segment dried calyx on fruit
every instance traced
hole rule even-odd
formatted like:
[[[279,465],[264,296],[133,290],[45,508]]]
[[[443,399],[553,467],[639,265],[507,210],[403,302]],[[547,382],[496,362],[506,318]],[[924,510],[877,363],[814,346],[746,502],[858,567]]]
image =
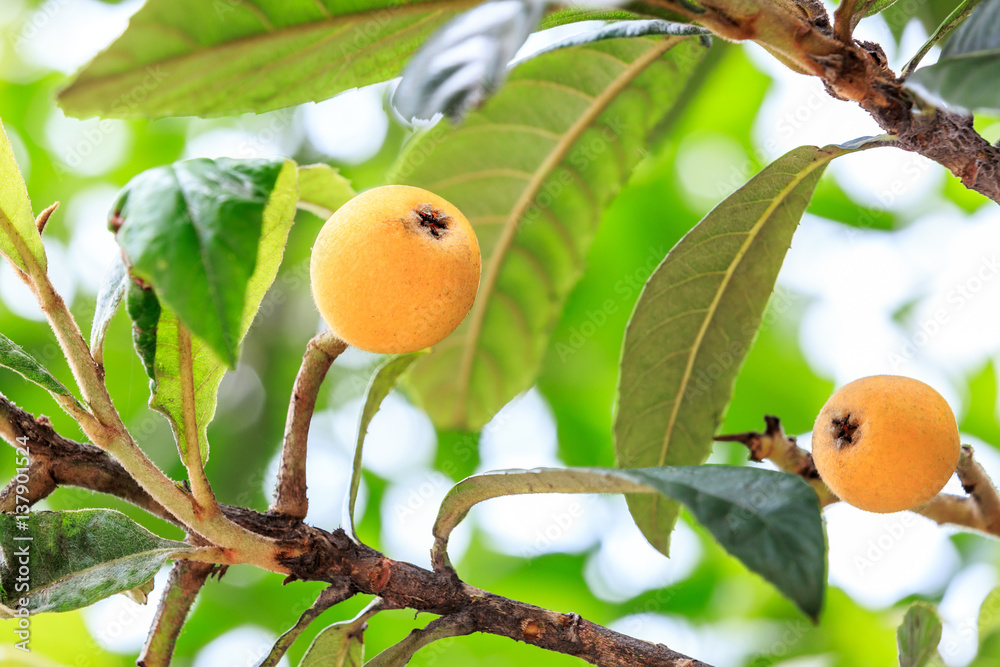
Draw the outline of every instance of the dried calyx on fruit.
[[[338,209],[322,228],[313,248],[310,267],[313,298],[325,321],[342,340],[360,349],[382,353],[403,353],[422,349],[441,341],[461,323],[472,306],[478,289],[481,267],[480,249],[473,227],[456,207],[431,192],[414,187],[395,185],[375,188],[358,195]]]
[[[862,378],[843,386],[824,405],[815,423],[812,439],[813,456],[817,470],[827,486],[843,500],[864,510],[885,513],[910,509],[928,501],[940,491],[954,472],[960,455],[960,437],[954,414],[945,399],[933,388],[915,379],[897,376],[882,375]]]

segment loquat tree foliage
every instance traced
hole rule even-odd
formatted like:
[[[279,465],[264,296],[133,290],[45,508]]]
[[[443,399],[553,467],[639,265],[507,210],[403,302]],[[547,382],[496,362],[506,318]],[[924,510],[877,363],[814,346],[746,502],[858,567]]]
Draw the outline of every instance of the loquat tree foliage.
[[[443,663],[463,639],[437,644],[440,639],[481,634],[525,644],[538,663],[608,666],[709,664],[609,626],[598,606],[570,608],[534,597],[529,572],[505,582],[502,593],[478,587],[490,579],[449,558],[450,538],[473,507],[504,495],[623,494],[633,521],[654,549],[671,553],[671,536],[683,511],[714,544],[743,587],[767,586],[783,615],[824,626],[827,595],[827,542],[822,511],[840,498],[906,496],[902,504],[872,502],[876,512],[904,507],[944,525],[1000,537],[1000,497],[970,448],[959,444],[955,415],[930,387],[935,399],[885,380],[863,397],[831,399],[823,459],[799,447],[776,417],[767,416],[765,431],[720,435],[736,383],[767,315],[784,254],[833,160],[859,153],[904,149],[949,169],[967,190],[1000,204],[1000,150],[981,135],[973,113],[1000,113],[1000,0],[842,0],[832,15],[816,0],[646,0],[641,2],[548,3],[541,0],[148,0],[133,15],[126,31],[60,88],[55,99],[67,116],[131,121],[264,114],[400,77],[388,107],[404,129],[387,151],[390,165],[367,185],[413,186],[394,190],[359,187],[331,165],[301,156],[153,161],[130,173],[106,219],[121,252],[106,272],[90,318],[69,308],[52,279],[54,260],[42,241],[55,205],[39,210],[0,124],[0,253],[33,294],[59,348],[53,354],[31,354],[38,341],[0,333],[0,364],[42,389],[64,414],[51,420],[0,394],[0,436],[14,448],[14,470],[0,497],[0,612],[17,640],[1,658],[17,664],[49,614],[74,611],[119,593],[141,601],[150,593],[156,573],[172,561],[157,611],[136,664],[150,667],[185,663],[204,642],[198,634],[181,634],[199,595],[230,569],[260,570],[299,618],[254,660],[271,667],[294,655],[301,667]],[[796,148],[765,165],[653,257],[631,263],[641,278],[634,286],[587,263],[607,212],[649,152],[673,139],[729,42],[753,41],[784,67],[820,79],[831,96],[861,106],[885,133]],[[604,431],[609,446],[574,459],[572,466],[478,471],[471,450],[505,405],[540,382],[548,358],[573,359],[573,341],[556,335],[580,281],[609,280],[628,295],[630,315],[615,363],[613,414]],[[302,355],[289,386],[269,386],[288,409],[279,446],[277,486],[266,510],[253,498],[216,493],[223,478],[264,472],[243,467],[273,434],[252,427],[237,439],[213,423],[226,373],[236,373],[252,352],[265,357],[275,341],[254,338],[290,255],[312,245],[312,286],[301,269],[279,289],[305,295],[311,291],[329,325],[296,351]],[[379,517],[358,509],[364,483],[381,493],[363,452],[369,425],[397,387],[432,421],[439,435],[437,467],[455,480],[437,509],[428,568],[388,557],[377,543]],[[307,449],[322,426],[313,420],[324,393],[358,378],[366,385],[339,525],[312,525]],[[932,35],[898,74],[889,68],[881,45],[855,39],[854,31],[867,16],[913,17]],[[918,601],[899,617],[897,647],[900,666],[937,665],[942,628],[933,606]],[[132,383],[147,405],[167,421],[176,453],[133,427],[109,381],[130,366],[145,375]],[[995,592],[982,607],[977,665],[996,658]],[[717,441],[746,444],[751,459],[771,466],[706,463]],[[360,371],[337,368],[350,346],[387,355]],[[35,510],[75,488],[103,495],[85,496],[89,508]],[[909,482],[927,480],[908,446],[942,452],[926,477],[932,480],[908,496]],[[533,34],[586,21],[586,30],[523,49]],[[711,585],[658,600],[656,609],[706,598]],[[136,361],[114,346],[114,322],[127,322]],[[939,493],[953,471],[966,495]],[[924,429],[914,417],[935,408],[934,428]],[[895,480],[880,469],[916,462]],[[320,313],[311,307],[302,317],[312,334]],[[932,48],[943,47],[935,64],[920,65]],[[310,624],[331,608],[332,624]]]

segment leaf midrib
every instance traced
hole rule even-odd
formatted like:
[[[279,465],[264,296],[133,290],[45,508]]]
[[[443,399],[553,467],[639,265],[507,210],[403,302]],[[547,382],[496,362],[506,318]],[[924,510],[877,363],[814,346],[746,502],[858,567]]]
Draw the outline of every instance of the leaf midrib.
[[[328,26],[335,27],[342,23],[356,23],[370,18],[386,8],[379,8],[330,16],[314,21],[308,21],[279,29],[272,32],[266,31],[234,39],[204,45],[183,54],[143,64],[140,69],[156,65],[168,65],[181,63],[201,57],[207,52],[223,48],[256,47],[276,38],[282,38]],[[422,11],[432,12],[454,9],[460,9],[478,4],[477,0],[430,0],[398,6],[393,9],[394,15],[399,16]],[[74,80],[60,95],[72,90],[78,94],[89,87],[102,85],[120,79],[126,78],[136,72],[138,68],[132,68],[90,79]],[[153,22],[139,25],[144,28],[148,26],[158,26],[163,24]]]
[[[141,551],[98,563],[85,568],[68,573],[61,577],[29,591],[30,596],[36,596],[43,592],[50,591],[61,584],[67,583],[75,578],[99,569],[128,561],[132,559],[156,556],[163,554],[167,555],[185,550],[189,545],[180,544],[177,546],[163,547]]]
[[[833,156],[831,155],[822,160],[815,160],[805,169],[800,172],[773,198],[758,221],[748,232],[746,238],[727,270],[706,312],[705,317],[692,346],[677,393],[674,398],[670,416],[658,460],[658,468],[664,465],[669,442],[679,413],[683,394],[691,375],[694,363],[698,356],[703,339],[714,317],[726,288],[729,284],[736,269],[740,265],[748,250],[765,224],[771,217],[781,202],[808,176],[821,166],[826,165]],[[651,515],[654,525],[658,508],[660,495],[653,497]]]
[[[467,415],[466,403],[471,382],[471,371],[489,300],[499,276],[500,268],[513,241],[521,218],[534,200],[539,190],[553,170],[564,160],[569,151],[579,138],[628,85],[669,49],[685,38],[668,37],[628,65],[601,94],[595,97],[590,107],[569,129],[535,171],[533,177],[505,221],[503,230],[491,257],[472,311],[469,317],[469,326],[456,380],[456,423],[464,423]]]

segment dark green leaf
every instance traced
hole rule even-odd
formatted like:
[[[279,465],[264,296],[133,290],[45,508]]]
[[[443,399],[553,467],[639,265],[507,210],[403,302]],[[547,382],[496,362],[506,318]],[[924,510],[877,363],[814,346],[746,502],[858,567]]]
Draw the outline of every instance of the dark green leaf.
[[[72,396],[71,392],[63,385],[44,367],[36,360],[8,338],[0,334],[0,365],[10,369],[18,373],[28,380],[57,395]]]
[[[409,62],[393,95],[393,103],[404,117],[429,119],[439,112],[453,119],[463,116],[471,109],[476,107],[501,86],[506,74],[508,64],[540,21],[545,5],[543,0],[503,0],[484,3],[452,19],[431,36]]]
[[[160,302],[152,288],[145,288],[140,285],[136,281],[129,279],[127,286],[126,301],[126,310],[132,322],[132,334],[134,346],[147,374],[152,382],[151,386],[155,386],[155,364],[157,333],[157,328],[161,313]]]
[[[154,288],[162,304],[178,315],[192,333],[203,340],[231,367],[235,365],[248,282],[254,271],[265,208],[285,161],[280,159],[258,160],[196,159],[149,170],[132,179],[123,190],[112,214],[112,223],[133,275]]]
[[[915,603],[907,611],[903,623],[897,630],[897,643],[899,655],[899,667],[943,667],[944,663],[937,649],[942,633],[941,623],[932,607],[923,603]]]
[[[316,164],[298,167],[298,186],[299,190],[298,207],[308,211],[325,220],[356,194],[350,185],[350,181],[341,175],[338,170],[325,164]]]
[[[276,277],[294,218],[297,195],[295,163],[286,160],[263,209],[263,223],[256,246],[248,251],[255,262],[253,273],[245,284],[241,299],[242,309],[235,333],[234,345],[238,346],[248,331],[268,290]],[[164,414],[171,423],[181,451],[186,453],[189,436],[183,430],[183,401],[179,369],[178,318],[170,309],[163,308],[156,331],[155,366],[155,389],[149,405]],[[208,457],[207,427],[214,417],[217,403],[218,389],[228,365],[202,338],[192,336],[191,350],[196,421],[199,431],[197,439],[204,460]]]
[[[287,0],[263,2],[204,2],[200,0],[149,0],[131,17],[127,31],[79,72],[58,99],[69,115],[115,117],[191,115],[215,116],[248,112],[261,112],[324,99],[350,89],[383,81],[398,75],[401,65],[432,32],[458,10],[476,4],[475,0],[434,1],[430,0],[365,0],[347,3],[340,0]]]
[[[43,271],[46,267],[46,257],[40,234],[35,225],[35,221],[25,184],[1,120],[0,123],[0,252],[22,271],[27,271],[27,265],[24,258],[29,256]]]
[[[602,214],[641,157],[651,130],[671,109],[687,77],[705,50],[696,39],[673,37],[642,37],[630,39],[613,39],[543,54],[513,69],[504,88],[457,128],[443,122],[408,145],[394,171],[393,181],[429,188],[457,206],[474,225],[483,254],[483,275],[476,303],[463,324],[415,366],[407,378],[414,396],[441,429],[477,430],[505,404],[534,383],[551,331],[570,292],[583,273],[585,259]]]
[[[429,350],[421,350],[416,352],[389,358],[375,372],[366,390],[366,401],[361,414],[352,471],[351,482],[345,504],[345,515],[342,520],[342,525],[351,535],[354,531],[354,513],[357,495],[361,480],[363,447],[369,425],[385,399],[398,383],[401,377],[417,359],[426,354]]]
[[[86,606],[114,594],[127,591],[147,582],[172,554],[193,550],[186,544],[157,537],[121,513],[113,510],[96,509],[58,512],[41,511],[28,514],[0,514],[0,581],[3,604],[11,608],[24,607],[31,613],[71,610]],[[23,564],[28,572],[25,581],[21,568]]]
[[[1000,88],[995,84],[1000,78],[1000,0],[984,0],[948,38],[937,63],[920,69],[907,79],[906,84],[921,94],[961,110],[977,110],[982,109],[1000,113]]]
[[[123,298],[129,283],[128,271],[120,252],[115,257],[108,269],[98,292],[91,332],[90,345],[93,356],[98,363],[102,363],[104,339],[109,325]]]
[[[861,0],[856,7],[856,14],[861,17],[867,17],[881,12],[893,5],[898,0]]]
[[[732,393],[736,376],[750,348],[792,236],[826,165],[835,157],[875,144],[880,140],[846,147],[801,147],[776,160],[709,213],[669,253],[644,286],[628,324],[623,347],[614,430],[617,465],[624,468],[698,464],[707,459]],[[631,513],[649,542],[666,555],[669,549],[669,537],[680,510],[677,503],[649,495],[628,497]]]
[[[767,580],[815,620],[822,607],[825,584],[826,546],[817,495],[799,476],[752,467],[708,466],[688,466],[623,470],[591,468],[550,469],[499,471],[469,477],[452,488],[443,501],[433,530],[435,538],[432,559],[437,569],[448,566],[446,550],[448,535],[476,503],[499,496],[544,493],[624,493],[667,497],[684,504],[696,519],[706,527],[725,549]]]

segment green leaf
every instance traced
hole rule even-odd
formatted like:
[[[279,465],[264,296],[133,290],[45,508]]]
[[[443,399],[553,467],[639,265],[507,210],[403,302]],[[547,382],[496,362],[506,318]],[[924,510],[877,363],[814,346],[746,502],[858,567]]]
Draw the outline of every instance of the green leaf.
[[[856,14],[861,17],[867,17],[879,13],[888,8],[897,2],[897,0],[861,0],[855,10]]]
[[[422,629],[414,629],[401,641],[388,647],[365,663],[365,667],[404,667],[409,664],[416,652],[437,640],[452,637],[471,634],[475,630],[471,622],[462,617],[446,616],[434,620]]]
[[[513,397],[533,385],[552,329],[570,292],[581,276],[585,259],[602,214],[642,155],[650,132],[677,99],[687,77],[705,51],[698,40],[671,36],[608,40],[544,54],[513,69],[504,88],[458,128],[442,122],[406,146],[391,179],[432,190],[460,208],[475,228],[484,257],[483,277],[476,303],[463,324],[414,367],[407,380],[414,396],[440,429],[477,430]]]
[[[724,416],[738,372],[750,348],[792,236],[819,178],[832,158],[883,141],[879,139],[851,147],[800,147],[779,158],[709,213],[668,254],[642,290],[627,327],[623,346],[614,429],[616,464],[622,468],[701,464],[712,449],[713,437]],[[629,496],[631,514],[649,542],[667,555],[670,534],[679,513],[678,505],[659,496]]]
[[[397,77],[401,65],[433,31],[458,10],[478,3],[474,0],[357,0],[258,0],[254,2],[203,2],[199,0],[149,0],[131,17],[127,31],[79,72],[69,86],[59,94],[59,103],[69,115],[114,117],[215,116],[266,111],[333,97],[340,92]]]
[[[380,605],[377,600],[366,607],[352,620],[333,624],[320,631],[311,643],[299,664],[299,667],[361,667],[364,663],[364,646],[363,635],[369,618],[380,610]]]
[[[256,248],[249,252],[255,262],[255,268],[245,286],[242,300],[243,308],[234,339],[235,346],[242,341],[250,327],[265,295],[275,278],[282,259],[289,231],[293,222],[297,197],[295,163],[285,160],[263,212],[263,222]],[[186,452],[191,436],[184,432],[182,413],[182,398],[178,341],[178,317],[170,310],[164,307],[157,325],[154,369],[155,383],[149,406],[164,414],[170,422],[182,453]],[[196,419],[199,431],[196,436],[204,460],[208,459],[207,427],[215,415],[219,386],[229,364],[224,360],[201,338],[192,335],[191,345]]]
[[[542,493],[620,493],[667,497],[684,504],[696,519],[706,527],[725,549],[767,580],[815,620],[822,607],[825,584],[826,546],[818,499],[811,487],[795,475],[752,467],[703,465],[622,470],[594,468],[549,469],[498,471],[469,477],[455,485],[443,500],[433,530],[435,542],[431,557],[437,571],[449,566],[446,552],[448,536],[476,503],[499,496]]]
[[[28,380],[57,395],[72,396],[71,392],[63,385],[44,367],[40,363],[12,341],[0,333],[0,365],[18,373]]]
[[[422,350],[412,353],[391,357],[380,366],[373,375],[366,392],[366,401],[361,414],[349,490],[346,500],[342,525],[349,534],[354,535],[354,513],[357,495],[361,480],[363,447],[370,423],[378,411],[383,401],[398,383],[400,378],[415,361],[428,352],[428,350]]]
[[[151,382],[151,387],[155,387],[156,376],[155,367],[155,361],[157,345],[157,328],[162,312],[159,300],[152,288],[143,288],[136,280],[128,279],[126,295],[126,310],[132,322],[132,335],[134,347]]]
[[[0,119],[0,252],[21,270],[27,272],[26,256],[32,258],[43,272],[46,267],[46,257],[40,234],[35,225],[35,220],[24,181],[2,122]]]
[[[980,646],[990,637],[996,635],[1000,635],[1000,586],[992,590],[984,600],[980,608],[978,623],[978,633]]]
[[[3,596],[0,602],[11,608],[22,607],[33,613],[71,610],[86,606],[114,594],[128,591],[147,582],[172,554],[192,551],[192,547],[184,543],[159,538],[118,511],[104,509],[53,512],[41,511],[28,514],[0,514],[0,582]],[[27,581],[21,575],[24,559],[29,559]],[[20,605],[22,597],[28,601]]]
[[[114,258],[105,275],[97,296],[91,332],[90,347],[95,360],[99,363],[103,363],[103,348],[104,340],[108,327],[124,296],[130,281],[124,260],[120,253]]]
[[[944,663],[937,649],[942,633],[941,623],[932,607],[923,603],[914,603],[907,611],[903,623],[897,630],[897,643],[899,654],[899,667],[943,667]]]
[[[917,93],[961,110],[986,110],[1000,114],[1000,89],[995,85],[1000,75],[1000,0],[986,0],[973,10],[971,14],[948,38],[937,63],[919,69],[906,80],[906,85],[914,89]],[[968,0],[963,5],[970,4]]]
[[[338,170],[325,164],[315,164],[298,167],[298,184],[299,190],[298,207],[311,213],[323,219],[327,219],[341,206],[355,196],[355,192],[351,186],[350,181],[341,175]]]
[[[154,288],[161,303],[178,315],[191,332],[203,340],[231,367],[235,365],[241,323],[244,315],[247,284],[254,270],[265,208],[280,173],[289,163],[283,160],[195,159],[149,170],[132,179],[122,191],[112,213],[112,223],[133,275]]]

